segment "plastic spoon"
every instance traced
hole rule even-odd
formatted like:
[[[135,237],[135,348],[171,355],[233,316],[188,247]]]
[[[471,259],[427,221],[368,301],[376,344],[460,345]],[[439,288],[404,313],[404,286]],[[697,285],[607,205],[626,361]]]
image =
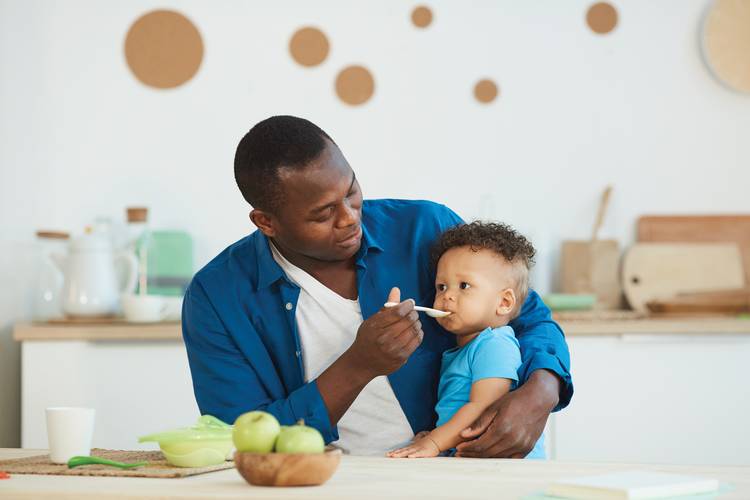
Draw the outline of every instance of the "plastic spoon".
[[[443,317],[447,316],[451,314],[451,312],[438,310],[422,306],[416,306],[415,304],[414,308],[415,310],[425,312],[428,316],[436,318]],[[386,307],[393,307],[399,304],[395,302],[388,302],[383,305]]]
[[[148,465],[147,461],[132,463],[126,463],[109,460],[103,458],[90,456],[75,456],[70,458],[67,464],[70,469],[78,466],[95,464],[112,466],[121,468],[122,469],[128,469]]]

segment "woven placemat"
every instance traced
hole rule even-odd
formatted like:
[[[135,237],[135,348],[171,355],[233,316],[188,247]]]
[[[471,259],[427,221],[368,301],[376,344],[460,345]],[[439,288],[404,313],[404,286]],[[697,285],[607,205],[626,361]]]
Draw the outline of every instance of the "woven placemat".
[[[55,464],[51,462],[48,455],[41,455],[17,459],[0,461],[0,470],[12,474],[32,474],[55,475],[89,476],[130,477],[166,478],[175,478],[184,477],[232,468],[234,467],[234,462],[228,461],[221,464],[203,467],[188,468],[176,467],[168,463],[160,451],[135,451],[92,449],[91,455],[94,456],[127,463],[143,461],[149,461],[148,465],[134,469],[124,470],[110,466],[98,465],[89,465],[68,469],[67,465]]]

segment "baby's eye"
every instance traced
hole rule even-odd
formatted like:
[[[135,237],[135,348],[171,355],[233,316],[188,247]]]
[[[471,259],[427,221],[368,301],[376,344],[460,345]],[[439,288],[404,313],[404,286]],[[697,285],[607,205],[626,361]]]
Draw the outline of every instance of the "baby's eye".
[[[471,286],[469,283],[465,282],[461,282],[460,285],[460,289],[465,290],[470,288]]]
[[[447,286],[446,285],[441,283],[436,285],[436,290],[440,292],[444,292],[447,288]]]

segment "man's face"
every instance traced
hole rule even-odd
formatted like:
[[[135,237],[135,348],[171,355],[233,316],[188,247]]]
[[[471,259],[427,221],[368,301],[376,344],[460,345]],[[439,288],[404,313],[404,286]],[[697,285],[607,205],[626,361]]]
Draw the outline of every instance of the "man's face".
[[[360,247],[362,235],[361,222],[361,213],[363,197],[353,171],[337,146],[326,140],[327,145],[319,157],[302,169],[281,168],[279,174],[283,195],[283,203],[274,216],[274,230],[273,239],[285,250],[323,261],[336,261],[347,260],[356,254]]]

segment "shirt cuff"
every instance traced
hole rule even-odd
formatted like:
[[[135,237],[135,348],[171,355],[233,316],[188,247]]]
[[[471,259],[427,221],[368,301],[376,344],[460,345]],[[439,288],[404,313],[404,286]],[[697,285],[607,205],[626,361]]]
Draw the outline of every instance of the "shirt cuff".
[[[571,376],[559,359],[553,354],[546,352],[537,352],[530,359],[523,363],[519,371],[520,379],[525,382],[531,375],[535,371],[539,369],[546,369],[556,374],[559,378],[561,382],[561,387],[559,397],[559,402],[553,410],[555,412],[565,408],[569,403],[573,394],[573,386]]]
[[[331,425],[330,420],[326,406],[318,389],[316,380],[304,385],[291,393],[288,399],[295,418],[300,419],[304,419],[306,425],[313,427],[320,431],[326,444],[335,441],[339,439],[337,427]]]

